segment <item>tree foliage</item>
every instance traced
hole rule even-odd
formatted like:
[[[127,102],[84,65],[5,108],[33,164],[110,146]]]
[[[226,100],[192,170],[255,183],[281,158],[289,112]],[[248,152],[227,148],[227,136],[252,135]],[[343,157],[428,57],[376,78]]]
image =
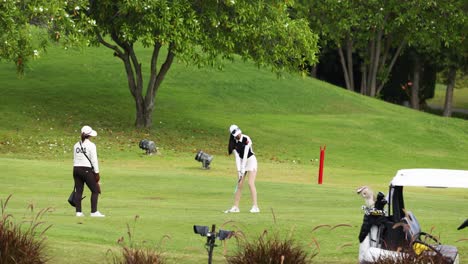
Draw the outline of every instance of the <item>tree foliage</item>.
[[[174,0],[70,0],[63,9],[63,15],[57,17],[52,26],[52,36],[67,43],[74,43],[83,37],[91,44],[103,45],[113,51],[115,56],[122,61],[127,75],[128,85],[136,104],[136,127],[152,127],[152,114],[156,104],[156,95],[165,76],[176,57],[185,63],[200,66],[220,66],[225,59],[232,60],[237,55],[246,60],[253,60],[260,66],[269,66],[278,73],[285,71],[296,71],[308,63],[316,63],[317,36],[311,32],[306,20],[291,20],[288,15],[288,1],[206,0],[202,1]],[[142,65],[134,49],[135,43],[141,43],[153,51],[150,63],[149,78],[144,86]]]
[[[51,18],[57,4],[57,1],[37,0],[4,0],[0,2],[0,60],[11,61],[17,66],[18,73],[22,75],[29,60],[38,57],[41,51],[45,49],[48,40],[40,34],[35,34],[38,32],[37,27],[41,27],[46,25],[49,18]]]
[[[395,62],[406,47],[411,47],[420,54],[430,54],[432,58],[442,54],[443,47],[451,47],[455,54],[464,54],[458,48],[466,37],[466,22],[467,18],[466,1],[458,0],[443,1],[425,0],[406,1],[390,0],[358,0],[354,1],[336,0],[313,1],[299,0],[296,9],[298,16],[308,19],[312,29],[321,32],[321,46],[336,49],[339,55],[346,85],[349,90],[355,90],[354,84],[353,67],[359,66],[360,75],[361,93],[371,96],[378,96],[383,86],[388,80]]]

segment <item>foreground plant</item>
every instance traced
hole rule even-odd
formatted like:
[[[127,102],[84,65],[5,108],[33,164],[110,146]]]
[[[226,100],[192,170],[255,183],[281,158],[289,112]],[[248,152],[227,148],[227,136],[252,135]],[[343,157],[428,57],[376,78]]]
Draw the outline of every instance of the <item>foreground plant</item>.
[[[165,264],[166,260],[161,252],[154,248],[142,247],[133,242],[132,235],[134,232],[134,228],[133,231],[127,223],[127,233],[129,244],[127,245],[125,244],[124,237],[120,237],[117,242],[122,246],[122,254],[119,256],[113,255],[113,263],[116,264]],[[138,214],[134,219],[136,224],[136,222],[139,217]],[[162,238],[169,238],[167,235]]]
[[[452,263],[451,261],[444,257],[440,255],[434,254],[422,254],[418,255],[412,252],[405,254],[401,254],[401,256],[397,258],[380,258],[378,259],[373,263],[378,264],[447,264]]]
[[[310,254],[306,250],[291,239],[281,239],[276,236],[270,237],[266,235],[262,235],[259,239],[251,242],[245,242],[240,244],[240,249],[235,255],[227,257],[227,263],[232,264],[277,264],[305,264],[312,263],[312,259],[318,254],[314,253]]]
[[[1,200],[0,238],[0,263],[31,264],[39,264],[46,263],[49,259],[46,253],[45,246],[45,233],[52,225],[47,226],[42,231],[38,230],[43,226],[44,222],[39,221],[44,214],[52,210],[49,208],[43,209],[37,213],[33,219],[29,221],[24,221],[18,224],[13,222],[13,216],[6,213],[6,207],[12,195],[9,195],[3,204],[3,200]],[[32,204],[28,206],[32,212],[34,207]],[[30,224],[26,227],[22,227],[25,223]]]

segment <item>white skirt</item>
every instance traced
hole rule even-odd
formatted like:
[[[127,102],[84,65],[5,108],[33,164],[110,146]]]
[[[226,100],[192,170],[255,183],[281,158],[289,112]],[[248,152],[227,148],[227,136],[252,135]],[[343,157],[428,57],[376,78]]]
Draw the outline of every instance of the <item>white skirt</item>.
[[[257,171],[257,160],[255,155],[253,155],[247,159],[246,167],[246,171]]]

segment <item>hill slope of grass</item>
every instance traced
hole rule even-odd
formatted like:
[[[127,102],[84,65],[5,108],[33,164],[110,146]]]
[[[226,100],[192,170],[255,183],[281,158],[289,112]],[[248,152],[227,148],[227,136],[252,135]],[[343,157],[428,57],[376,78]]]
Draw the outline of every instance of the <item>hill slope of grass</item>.
[[[357,239],[362,215],[359,209],[362,202],[353,192],[359,185],[369,185],[384,192],[397,169],[420,167],[468,169],[468,122],[460,119],[449,119],[418,112],[346,91],[313,79],[288,75],[278,80],[275,74],[247,63],[226,64],[224,71],[189,67],[176,63],[171,69],[158,94],[153,129],[141,132],[134,130],[134,103],[128,90],[122,64],[109,50],[92,48],[79,52],[51,48],[50,53],[33,63],[23,79],[16,79],[14,68],[8,64],[0,64],[0,83],[2,94],[0,98],[0,165],[5,169],[0,176],[1,195],[14,194],[9,210],[21,216],[28,203],[34,203],[36,207],[53,207],[57,209],[47,220],[55,226],[48,232],[55,263],[77,263],[85,251],[91,252],[84,262],[104,259],[106,250],[117,247],[115,241],[126,232],[126,223],[132,223],[136,214],[140,219],[136,228],[137,236],[155,245],[166,233],[171,239],[162,246],[172,263],[204,263],[206,255],[202,247],[203,239],[191,234],[191,224],[220,224],[232,221],[251,237],[267,228],[295,235],[303,244],[312,245],[315,238],[320,242],[321,250],[318,258],[323,263],[355,263],[357,256]],[[100,206],[108,216],[105,220],[75,219],[65,200],[72,186],[71,172],[72,146],[78,140],[80,127],[86,123],[98,131],[97,143],[104,185]],[[258,188],[262,212],[258,217],[243,213],[237,215],[226,215],[219,213],[231,205],[235,176],[233,160],[226,153],[229,125],[236,123],[252,138],[259,161]],[[468,245],[456,242],[462,235],[454,230],[466,217],[466,210],[458,210],[468,201],[467,190],[415,190],[407,196],[420,222],[433,224],[444,238],[468,253]],[[192,159],[199,148],[215,156],[211,171],[205,171]],[[160,154],[148,157],[142,155],[137,143],[145,137],[154,140],[160,148]],[[324,186],[315,185],[320,146],[326,146]],[[345,223],[351,226],[338,231],[323,230],[312,232],[314,225],[335,224]],[[244,190],[242,208],[245,213],[250,204],[248,190]],[[222,249],[217,249],[217,261],[222,262]],[[234,240],[227,248],[229,254],[235,249]],[[147,51],[141,51],[147,59]]]

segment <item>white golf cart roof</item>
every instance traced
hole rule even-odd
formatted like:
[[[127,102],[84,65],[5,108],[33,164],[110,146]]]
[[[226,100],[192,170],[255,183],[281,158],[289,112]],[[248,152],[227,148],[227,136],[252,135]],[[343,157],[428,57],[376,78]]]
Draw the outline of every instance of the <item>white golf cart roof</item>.
[[[404,169],[397,171],[395,176],[392,180],[390,184],[392,186],[412,186],[427,187],[450,188],[468,188],[468,170],[460,170],[438,169]]]

